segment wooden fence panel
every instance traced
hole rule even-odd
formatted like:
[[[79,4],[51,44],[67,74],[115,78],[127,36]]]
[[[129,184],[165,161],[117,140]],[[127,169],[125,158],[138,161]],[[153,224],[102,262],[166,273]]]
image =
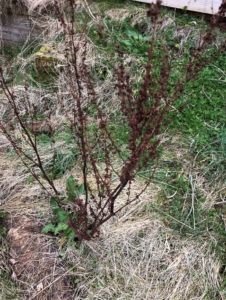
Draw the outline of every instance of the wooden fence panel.
[[[32,38],[36,37],[39,33],[39,29],[35,28],[28,16],[24,15],[12,15],[8,14],[6,15],[2,15],[1,26],[1,35],[2,41],[5,45],[10,44],[16,44],[24,41],[28,38]]]
[[[182,9],[186,8],[187,10],[199,12],[209,14],[214,14],[218,12],[218,9],[221,4],[222,0],[162,0],[162,5],[165,6],[169,7]],[[152,3],[157,1],[155,0],[134,0],[134,1],[148,3]]]

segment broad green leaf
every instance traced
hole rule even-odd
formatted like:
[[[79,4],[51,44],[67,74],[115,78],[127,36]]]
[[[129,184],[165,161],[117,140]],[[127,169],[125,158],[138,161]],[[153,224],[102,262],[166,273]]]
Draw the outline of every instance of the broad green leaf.
[[[150,41],[151,40],[150,35],[146,35],[143,37],[143,41]]]
[[[59,221],[62,222],[68,221],[67,220],[68,216],[68,212],[65,211],[61,209],[56,209],[54,212],[54,213]]]
[[[78,195],[84,194],[84,184],[82,184],[78,186],[78,181],[74,179],[75,178],[71,175],[70,175],[66,182],[66,185],[68,197],[68,201],[72,202],[74,200],[80,196]]]
[[[128,26],[125,32],[126,32],[127,36],[132,38],[136,40],[143,40],[143,36],[137,31],[133,28]]]
[[[66,223],[62,222],[60,222],[55,229],[54,234],[55,236],[58,232],[62,231],[65,231],[68,227],[68,225]]]
[[[43,233],[54,232],[55,230],[55,228],[53,224],[51,223],[49,224],[48,224],[43,228],[41,232]]]
[[[85,193],[85,191],[84,184],[80,184],[82,185],[78,186],[77,191],[78,189],[78,194],[81,195]]]
[[[132,42],[129,40],[123,40],[122,43],[127,46],[132,46]]]
[[[125,31],[126,34],[131,37],[132,36],[136,36],[138,34],[136,30],[133,30],[135,29],[129,26],[128,25]]]
[[[57,198],[56,197],[52,197],[50,201],[50,205],[53,211],[58,208],[59,208],[58,201],[57,203]]]
[[[64,234],[68,237],[66,238],[74,238],[75,237],[75,233],[74,232],[71,228],[67,228],[64,233],[66,233]]]

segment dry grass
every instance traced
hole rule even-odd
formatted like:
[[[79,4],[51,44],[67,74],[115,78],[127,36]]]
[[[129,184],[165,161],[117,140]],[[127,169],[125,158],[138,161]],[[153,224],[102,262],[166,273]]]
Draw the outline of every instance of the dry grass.
[[[145,17],[146,19],[146,8],[144,7],[138,7],[128,6],[127,8],[123,9],[124,8],[119,9],[117,8],[111,9],[105,12],[106,16],[108,16],[117,21],[121,21],[129,17],[133,17],[133,20],[134,24],[141,22]]]
[[[35,299],[39,300],[46,299],[57,299],[62,300],[71,299],[72,293],[69,282],[66,276],[68,272],[65,270],[58,252],[58,247],[56,243],[56,239],[40,234],[42,223],[36,219],[27,217],[22,217],[18,215],[17,217],[7,217],[7,224],[10,229],[7,235],[7,239],[9,243],[9,260],[13,267],[13,277],[17,284],[23,299]]]
[[[1,153],[0,159],[1,169],[0,190],[1,208],[8,213],[13,214],[21,213],[21,209],[28,214],[38,214],[38,211],[41,209],[39,201],[46,198],[46,201],[42,201],[41,207],[47,209],[48,205],[48,200],[47,196],[40,188],[39,184],[30,185],[28,179],[30,175],[21,166],[17,159],[15,159],[14,155],[4,156]],[[9,150],[11,146],[5,141],[3,137],[0,138],[6,144],[4,149]]]
[[[7,1],[5,0],[1,0],[0,6],[3,13],[6,13],[8,9],[15,14],[27,13],[30,15],[35,15],[40,14],[45,10],[47,9],[50,13],[55,5],[55,1],[53,0],[21,0],[15,1],[11,0]],[[88,14],[93,18],[94,18],[94,16],[87,0],[74,0],[77,5],[77,9],[83,8],[87,10]],[[68,4],[61,0],[60,3],[63,6],[69,5]]]
[[[58,238],[40,234],[41,230],[47,221],[51,216],[48,203],[49,197],[37,184],[30,185],[28,181],[29,175],[24,169],[14,156],[6,157],[1,152],[1,159],[0,200],[1,198],[0,207],[4,212],[7,212],[7,216],[4,222],[4,226],[8,229],[7,238],[2,241],[0,251],[0,278],[5,275],[5,279],[0,284],[0,299],[21,299],[16,295],[20,294],[23,299],[57,299],[61,300],[71,299],[73,293],[68,280],[68,270],[64,268],[57,243]],[[4,152],[8,149],[9,145],[4,140],[5,144]],[[11,263],[11,268],[8,267]],[[14,286],[17,285],[17,290]]]
[[[29,235],[25,234],[24,238],[31,240],[33,245],[37,242],[38,255],[45,254],[45,263],[39,273],[32,269],[33,261],[41,261],[43,256],[29,258],[29,262],[22,281],[26,281],[29,275],[29,289],[25,289],[26,295],[32,297],[38,293],[37,285],[47,287],[47,281],[54,286],[54,281],[68,270],[63,271],[60,261],[56,262],[55,254],[62,250],[69,268],[67,273],[76,284],[73,290],[73,299],[123,299],[127,300],[144,299],[174,300],[179,299],[211,300],[217,297],[216,299],[226,299],[223,291],[218,291],[222,281],[220,273],[221,263],[213,249],[216,242],[213,236],[203,236],[198,239],[191,237],[184,238],[174,233],[149,208],[151,203],[156,203],[160,188],[152,184],[134,205],[103,226],[101,238],[75,246],[66,245],[57,238],[44,237],[34,230]],[[4,193],[2,208],[14,216],[12,220],[15,225],[17,218],[21,219],[21,214],[26,215],[26,220],[35,220],[28,227],[32,227],[35,222],[41,226],[45,224],[49,218],[47,199],[37,184],[29,185],[27,181],[29,174],[25,174],[24,170],[20,168],[17,161],[13,161],[11,155],[10,162],[6,156],[1,158],[2,171],[1,184],[2,197]],[[174,138],[174,143],[169,148],[169,154],[174,150],[178,158],[183,159],[186,154],[185,144]],[[63,191],[68,173],[56,182],[57,188]],[[51,268],[51,275],[46,275],[43,281],[39,279],[41,274],[45,273],[52,258],[54,262]],[[142,181],[138,180],[134,184],[133,193],[137,192],[142,186]],[[70,173],[74,174],[75,178],[79,179],[80,170],[73,169]],[[19,289],[25,290],[23,284],[17,277],[16,281],[19,285]],[[126,195],[122,194],[119,200],[120,204],[125,201]],[[46,294],[39,293],[41,299],[46,299]],[[199,179],[200,188],[204,186],[203,180]],[[21,224],[13,228],[16,233]],[[40,209],[44,214],[44,219],[39,214]],[[53,246],[58,240],[60,247]],[[70,270],[70,266],[76,266],[75,270]],[[3,258],[3,263],[6,264],[6,258]],[[5,140],[5,150],[7,145]]]
[[[84,267],[77,289],[77,299],[121,299],[172,299],[213,299],[213,295],[218,295],[220,299],[225,299],[223,293],[216,294],[222,280],[219,275],[220,263],[210,246],[211,241],[203,238],[202,241],[182,238],[176,235],[153,215],[151,216],[137,216],[133,214],[129,214],[127,220],[120,220],[109,223],[104,229],[104,233],[101,239],[84,244],[76,250],[73,248],[67,248],[67,258],[69,262]],[[138,207],[136,213],[140,210]]]
[[[1,0],[1,4],[3,12],[6,12],[8,8],[9,9],[14,13],[18,13],[25,12],[27,9],[30,13],[33,12],[36,8],[36,10],[39,9],[39,12],[46,7],[54,4],[54,1],[52,0],[20,0],[16,1],[8,0],[10,1]]]
[[[83,243],[77,247],[66,246],[66,260],[70,266],[76,266],[76,271],[69,271],[69,275],[76,279],[77,285],[74,289],[74,299],[169,299],[211,299],[216,296],[220,299],[226,299],[223,292],[217,292],[222,280],[219,272],[221,265],[211,245],[216,242],[214,238],[202,237],[199,241],[192,238],[183,238],[173,233],[158,217],[148,210],[143,209],[152,202],[156,202],[159,190],[155,185],[151,185],[138,202],[122,213],[103,227],[101,238],[91,242]],[[21,206],[28,217],[33,215],[36,219],[40,218],[35,210],[34,194],[23,181],[19,169],[10,176],[8,167],[6,179],[12,178],[16,179],[17,185],[7,184],[1,189],[6,191],[6,185],[11,191],[3,208],[20,216]],[[186,152],[184,145],[175,139],[175,147],[176,155],[182,159]],[[58,180],[57,187],[63,189],[66,177]],[[41,210],[46,209],[43,200],[43,195],[40,196],[37,206],[44,205]],[[31,277],[31,282],[37,282],[35,275],[30,270],[27,276]],[[141,181],[137,181],[132,192],[136,192],[141,185]],[[30,198],[24,205],[20,202],[26,195]],[[79,178],[79,171],[71,170],[75,177]],[[30,295],[37,292],[35,288],[29,291]],[[124,201],[126,195],[122,195],[119,201]],[[173,144],[169,149],[172,153]],[[18,204],[13,208],[13,202]],[[40,247],[45,247],[42,242]],[[42,248],[40,252],[46,252]],[[48,253],[52,257],[53,253]],[[44,238],[45,244],[48,244]],[[18,173],[18,177],[14,176]],[[200,178],[200,186],[202,185]],[[38,186],[34,185],[38,190]]]
[[[8,252],[8,245],[6,241],[1,236],[0,238],[0,299],[3,300],[7,299],[16,300],[22,300],[18,295],[18,290],[15,283],[11,281],[11,277],[12,271],[8,262],[8,255],[7,250]]]

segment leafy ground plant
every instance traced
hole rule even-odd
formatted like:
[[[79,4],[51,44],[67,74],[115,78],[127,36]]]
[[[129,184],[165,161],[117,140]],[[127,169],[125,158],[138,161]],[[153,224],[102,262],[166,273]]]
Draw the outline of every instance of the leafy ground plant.
[[[38,135],[25,120],[29,119],[30,124],[37,122],[37,108],[32,100],[28,97],[29,87],[25,84],[25,95],[21,104],[12,88],[8,86],[1,71],[1,86],[22,132],[19,139],[9,127],[1,120],[0,127],[3,132],[31,174],[50,195],[52,208],[57,220],[57,225],[51,224],[43,231],[52,231],[56,234],[60,232],[87,240],[99,235],[101,225],[138,199],[148,186],[153,178],[158,158],[158,151],[161,139],[161,134],[176,116],[188,104],[189,100],[179,101],[182,93],[189,82],[195,81],[201,70],[225,48],[225,41],[209,55],[207,51],[212,40],[214,30],[218,27],[218,23],[225,11],[224,4],[220,8],[219,13],[213,17],[205,33],[201,36],[197,47],[176,76],[172,71],[172,54],[160,34],[161,23],[160,14],[161,1],[151,5],[147,13],[151,26],[150,38],[142,37],[142,42],[148,43],[146,60],[143,69],[143,78],[136,91],[124,63],[124,54],[120,45],[116,47],[117,62],[114,68],[115,84],[119,100],[121,124],[126,124],[128,134],[125,141],[127,150],[122,149],[115,137],[114,126],[114,119],[107,106],[99,103],[98,94],[92,79],[87,61],[87,39],[85,34],[77,35],[74,27],[76,3],[72,0],[66,1],[71,14],[66,15],[60,2],[56,2],[55,8],[63,30],[66,66],[62,78],[69,94],[60,93],[57,85],[55,95],[60,109],[66,120],[65,127],[70,130],[73,137],[73,143],[74,152],[79,153],[77,163],[81,170],[83,180],[81,185],[70,176],[67,182],[67,197],[58,189],[54,180],[56,175],[51,173],[55,171],[57,155],[55,130],[51,124],[51,117],[54,109],[47,101],[47,97],[42,98],[49,110],[45,112],[52,148],[52,169],[46,166],[42,159],[38,142]],[[133,181],[136,175],[147,166],[150,160],[154,165],[144,186],[132,198]],[[141,38],[136,31],[127,26],[126,36],[136,45]],[[127,198],[120,202],[120,193],[126,189]],[[99,37],[105,39],[104,30],[100,28]],[[89,178],[92,173],[95,183],[90,185]],[[23,104],[24,108],[22,113],[19,106]]]

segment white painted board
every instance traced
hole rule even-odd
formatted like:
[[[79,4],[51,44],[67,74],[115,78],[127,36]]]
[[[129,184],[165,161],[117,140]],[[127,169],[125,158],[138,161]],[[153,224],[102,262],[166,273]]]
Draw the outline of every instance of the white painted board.
[[[188,11],[194,11],[209,14],[213,14],[217,13],[220,5],[221,5],[222,1],[223,0],[162,0],[162,5],[165,6],[169,7],[182,9],[186,7]],[[134,1],[148,3],[152,3],[157,1],[155,0],[134,0]]]

